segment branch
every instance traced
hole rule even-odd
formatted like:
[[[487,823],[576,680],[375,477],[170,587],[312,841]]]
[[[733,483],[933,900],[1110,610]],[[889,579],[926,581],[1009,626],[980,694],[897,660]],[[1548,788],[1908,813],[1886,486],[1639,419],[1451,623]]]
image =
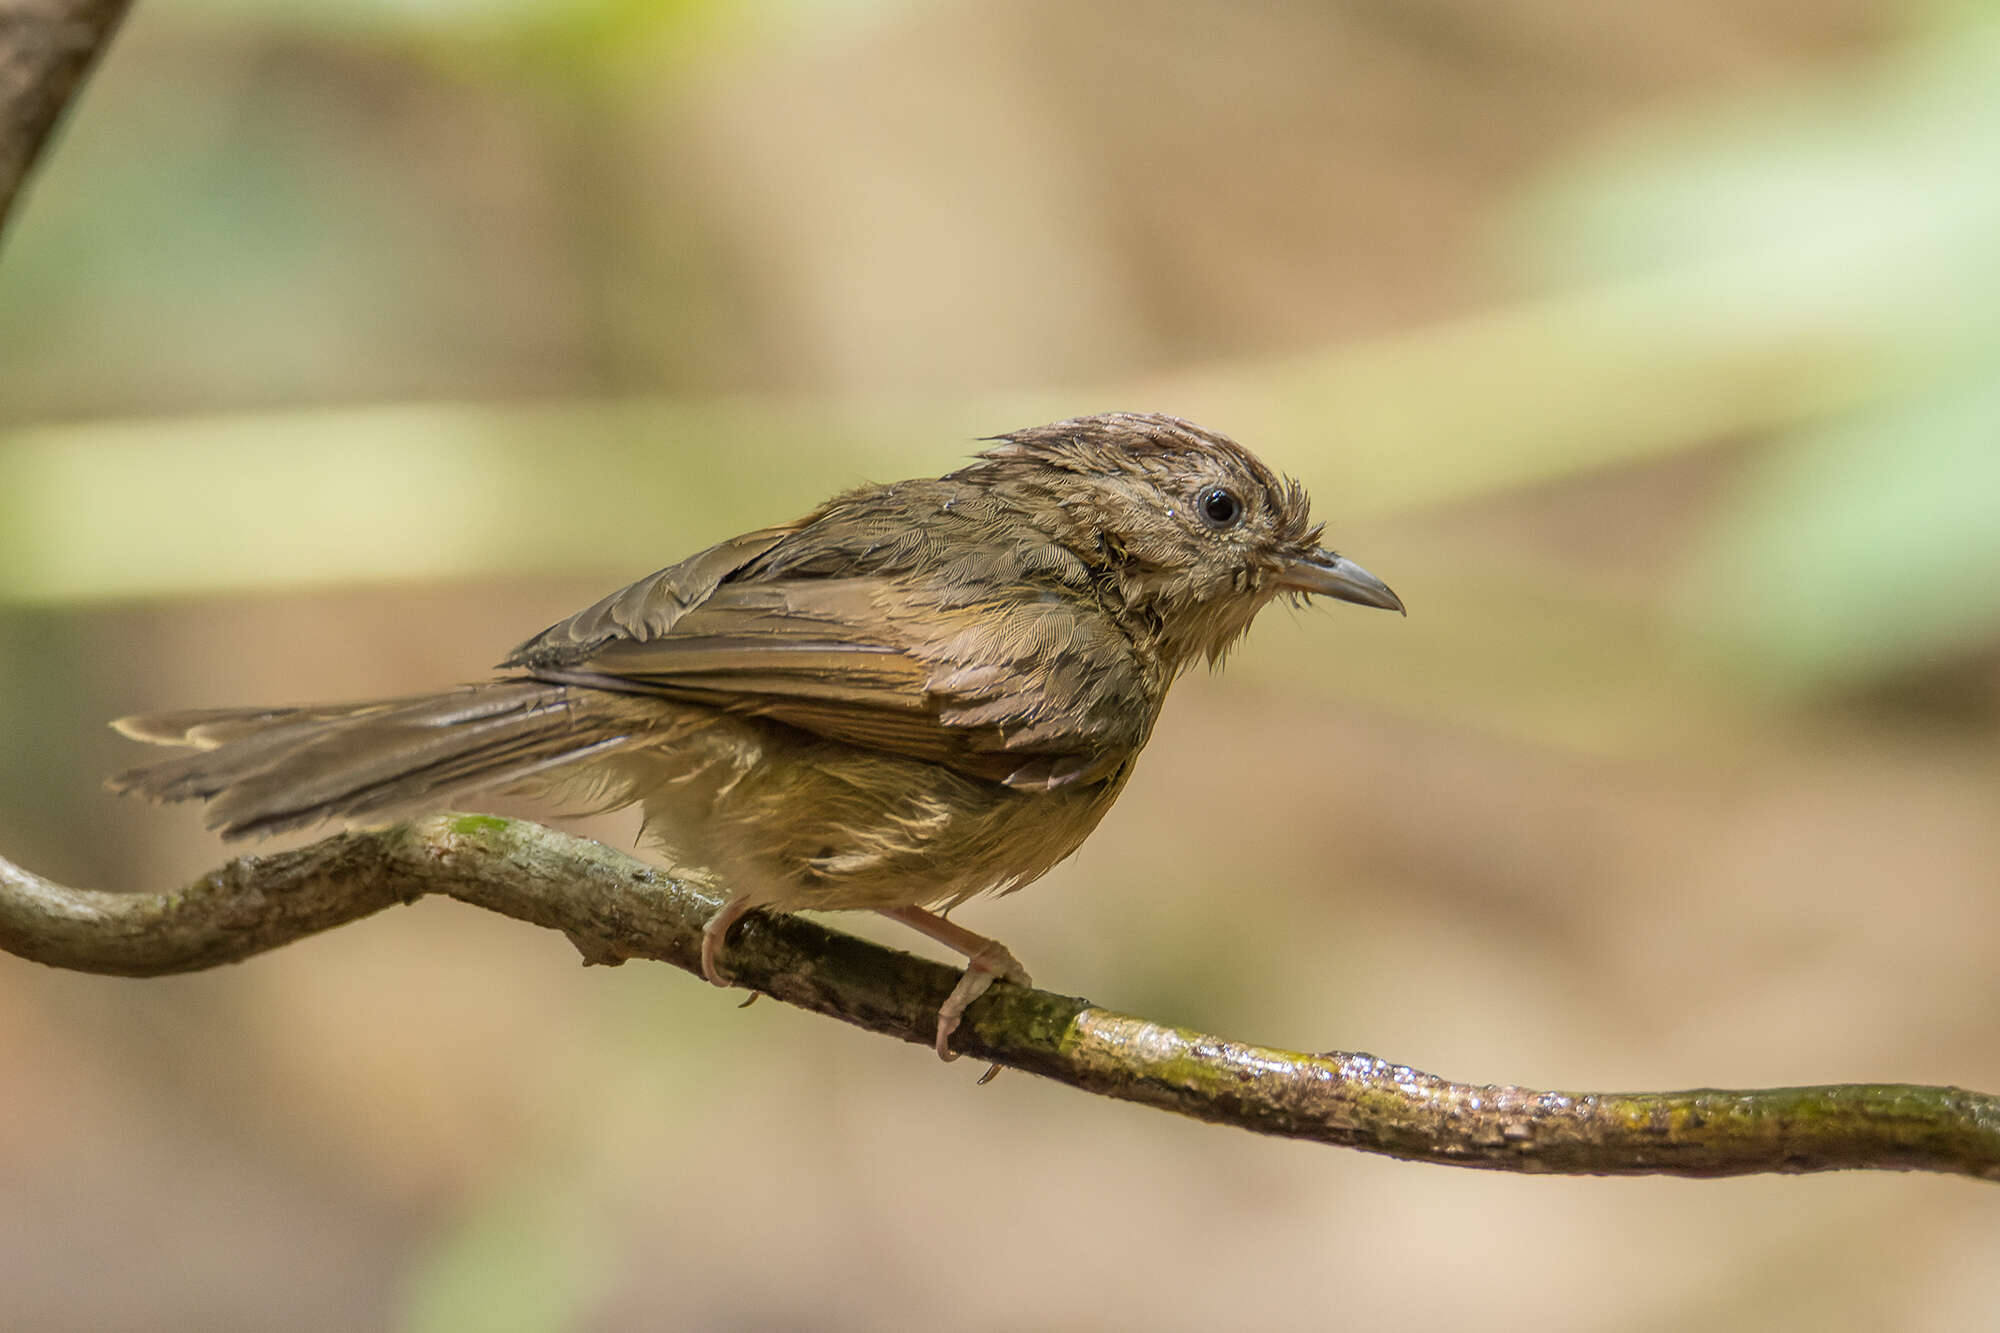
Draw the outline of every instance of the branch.
[[[0,0],[0,229],[4,226],[24,183],[66,107],[74,99],[96,57],[108,43],[128,7],[129,0]]]
[[[1303,1054],[1243,1044],[1112,1013],[1078,999],[999,983],[969,1010],[956,1042],[960,1051],[1098,1093],[1242,1128],[1421,1160],[1520,1172],[1707,1176],[1861,1168],[1930,1170],[2000,1181],[2000,1098],[1949,1087],[1846,1085],[1750,1091],[1596,1094],[1457,1084],[1360,1053]],[[0,860],[0,948],[48,966],[125,976],[156,976],[230,963],[433,893],[565,933],[591,964],[650,957],[698,974],[701,927],[720,902],[618,851],[531,824],[485,816],[441,815],[373,831],[344,833],[300,850],[239,858],[177,892],[129,895],[64,888]],[[784,1002],[928,1047],[937,1010],[956,980],[956,970],[839,934],[798,917],[751,915],[733,932],[725,958],[738,982]]]

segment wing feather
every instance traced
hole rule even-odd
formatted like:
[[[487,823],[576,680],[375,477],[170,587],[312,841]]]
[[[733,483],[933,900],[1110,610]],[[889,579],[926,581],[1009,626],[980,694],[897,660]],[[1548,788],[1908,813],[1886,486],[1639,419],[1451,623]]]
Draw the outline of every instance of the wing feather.
[[[1108,777],[1145,744],[1165,682],[1099,603],[1082,557],[1045,536],[985,489],[946,479],[852,492],[793,524],[746,534],[632,584],[524,644],[506,663],[544,680],[662,696],[783,723],[839,742],[944,764],[976,776],[1034,791]]]
[[[542,679],[669,697],[783,723],[843,743],[936,762],[982,778],[1036,791],[1108,777],[1143,745],[1155,717],[1143,665],[1129,641],[1091,600],[1030,584],[998,583],[978,601],[925,599],[921,577],[785,578],[718,586],[656,638],[616,637],[570,664],[534,671]]]

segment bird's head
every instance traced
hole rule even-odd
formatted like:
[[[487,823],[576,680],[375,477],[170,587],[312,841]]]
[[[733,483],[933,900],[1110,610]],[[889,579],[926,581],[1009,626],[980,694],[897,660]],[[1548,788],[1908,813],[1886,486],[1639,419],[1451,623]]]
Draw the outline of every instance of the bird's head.
[[[1104,569],[1130,614],[1149,620],[1162,655],[1176,671],[1201,657],[1217,662],[1248,628],[1259,609],[1281,594],[1302,600],[1317,595],[1402,612],[1403,604],[1386,584],[1355,563],[1321,545],[1322,528],[1311,521],[1309,499],[1300,483],[1277,474],[1230,438],[1165,415],[1117,413],[1076,418],[997,437],[973,471],[988,471],[1046,493],[1061,539]]]

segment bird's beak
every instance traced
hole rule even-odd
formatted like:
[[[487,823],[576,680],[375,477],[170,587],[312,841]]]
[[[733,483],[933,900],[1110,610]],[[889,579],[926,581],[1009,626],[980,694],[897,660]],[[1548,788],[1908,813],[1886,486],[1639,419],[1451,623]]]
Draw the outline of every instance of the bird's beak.
[[[1292,559],[1278,575],[1279,586],[1289,591],[1328,596],[1361,605],[1393,610],[1406,615],[1404,604],[1386,584],[1362,567],[1334,552],[1321,549]]]

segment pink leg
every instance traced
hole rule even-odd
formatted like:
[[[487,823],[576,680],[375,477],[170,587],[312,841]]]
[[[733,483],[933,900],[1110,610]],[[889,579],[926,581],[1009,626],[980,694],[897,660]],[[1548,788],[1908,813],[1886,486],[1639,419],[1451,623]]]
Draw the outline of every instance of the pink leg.
[[[739,896],[730,900],[710,918],[702,930],[701,965],[704,978],[714,985],[726,988],[732,984],[721,972],[718,965],[718,953],[728,932],[738,920],[752,908],[748,898]]]
[[[1007,948],[996,941],[953,924],[941,916],[915,907],[880,909],[880,914],[907,925],[967,957],[969,966],[939,1012],[935,1046],[941,1059],[948,1061],[958,1058],[949,1048],[948,1040],[959,1025],[966,1008],[990,987],[994,979],[1003,979],[1024,987],[1033,985],[1027,972]],[[982,1082],[998,1071],[996,1065]]]

